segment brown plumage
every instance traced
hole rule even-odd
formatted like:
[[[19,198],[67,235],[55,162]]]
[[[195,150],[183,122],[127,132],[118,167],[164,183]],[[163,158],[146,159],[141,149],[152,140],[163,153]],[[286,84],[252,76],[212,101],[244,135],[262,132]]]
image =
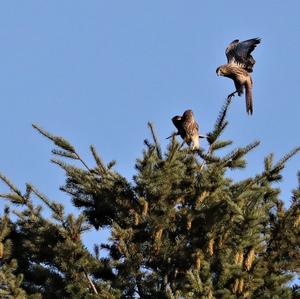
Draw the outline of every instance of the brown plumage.
[[[199,127],[194,117],[192,110],[186,110],[183,114],[182,116],[174,116],[172,119],[173,124],[174,124],[178,131],[175,135],[180,135],[183,140],[193,149],[198,149],[199,147]]]
[[[229,99],[237,93],[240,97],[242,95],[245,87],[246,95],[246,110],[248,114],[253,114],[253,101],[252,88],[253,84],[252,79],[250,74],[253,70],[255,62],[254,58],[251,56],[251,52],[255,49],[256,45],[260,43],[260,38],[255,38],[241,42],[239,40],[235,40],[229,44],[226,49],[225,53],[227,57],[228,63],[217,68],[216,73],[220,76],[224,76],[229,78],[233,80],[235,85],[236,91],[230,94],[228,97]]]

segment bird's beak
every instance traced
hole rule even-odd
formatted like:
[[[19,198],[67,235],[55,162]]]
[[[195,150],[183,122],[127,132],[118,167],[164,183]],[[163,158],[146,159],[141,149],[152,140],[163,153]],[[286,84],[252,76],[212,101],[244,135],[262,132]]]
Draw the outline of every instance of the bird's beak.
[[[217,76],[220,76],[220,70],[219,67],[216,71]]]

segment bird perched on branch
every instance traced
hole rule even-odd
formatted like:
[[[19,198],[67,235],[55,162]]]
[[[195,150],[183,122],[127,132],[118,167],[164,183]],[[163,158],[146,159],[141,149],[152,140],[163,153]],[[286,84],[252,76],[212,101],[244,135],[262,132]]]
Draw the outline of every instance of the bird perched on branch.
[[[255,63],[254,59],[251,55],[251,53],[260,42],[260,38],[254,38],[241,42],[237,39],[230,43],[226,49],[225,53],[227,57],[228,63],[224,65],[219,66],[216,71],[218,76],[224,76],[229,78],[233,80],[235,85],[236,91],[227,96],[230,100],[236,93],[240,96],[242,95],[245,87],[246,95],[246,110],[248,114],[253,114],[253,103],[252,88],[253,84],[252,79],[250,74],[253,70],[253,67]]]
[[[173,124],[174,124],[178,131],[175,135],[180,135],[184,142],[193,149],[199,149],[199,138],[203,138],[203,136],[199,136],[199,127],[194,117],[192,110],[186,110],[183,114],[182,116],[174,116],[172,119]],[[171,136],[167,138],[169,138],[173,136],[172,134]]]

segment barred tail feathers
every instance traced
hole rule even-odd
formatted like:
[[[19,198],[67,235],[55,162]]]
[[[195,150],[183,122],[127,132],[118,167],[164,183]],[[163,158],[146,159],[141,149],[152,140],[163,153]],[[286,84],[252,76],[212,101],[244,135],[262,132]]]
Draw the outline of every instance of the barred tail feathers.
[[[248,79],[245,84],[246,96],[245,94],[246,100],[246,109],[247,113],[252,115],[253,113],[253,100],[252,85],[252,81],[251,77],[249,81]]]

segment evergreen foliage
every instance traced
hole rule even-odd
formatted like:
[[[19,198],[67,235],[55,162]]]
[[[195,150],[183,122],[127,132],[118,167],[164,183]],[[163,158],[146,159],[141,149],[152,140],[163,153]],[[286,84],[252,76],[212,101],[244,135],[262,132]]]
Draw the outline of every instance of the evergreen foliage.
[[[136,161],[136,174],[131,182],[113,169],[115,161],[105,164],[94,147],[89,148],[96,164],[91,167],[80,157],[74,146],[63,138],[55,136],[35,125],[35,129],[54,143],[56,147],[52,152],[55,157],[52,162],[62,168],[67,179],[61,190],[70,196],[73,204],[81,211],[77,216],[65,213],[63,205],[49,199],[28,183],[24,194],[2,174],[0,178],[10,189],[9,193],[2,194],[16,209],[11,217],[7,209],[0,221],[0,290],[1,298],[163,298],[183,298],[222,298],[226,299],[243,298],[300,298],[299,285],[291,286],[293,275],[300,273],[300,172],[298,188],[293,191],[290,207],[285,208],[280,196],[280,189],[275,185],[281,178],[281,172],[288,160],[300,150],[296,148],[280,160],[274,163],[272,154],[265,158],[264,169],[255,176],[241,181],[234,181],[227,176],[229,170],[246,168],[246,154],[260,145],[258,141],[221,155],[233,141],[220,139],[228,124],[226,116],[231,101],[226,101],[212,130],[207,137],[209,147],[207,151],[182,148],[174,136],[164,154],[161,148],[153,126],[149,123],[153,141],[146,140],[143,155]],[[109,228],[112,234],[107,242],[95,245],[95,253],[90,253],[83,244],[81,237],[84,232],[93,228],[97,230]],[[51,217],[45,217],[42,208],[47,207],[52,213]],[[68,163],[65,159],[81,162],[82,167]],[[41,206],[34,203],[33,196],[41,201]],[[109,256],[101,257],[101,251],[106,251]]]
[[[0,274],[0,294],[1,298],[24,298],[26,293],[21,286],[23,280],[23,276],[24,275],[20,274],[16,276],[14,272],[15,272],[17,267],[17,263],[15,259],[11,259],[11,249],[12,245],[10,240],[6,238],[10,234],[12,224],[11,223],[8,216],[9,210],[6,208],[3,215],[0,220],[0,267],[1,265]]]

